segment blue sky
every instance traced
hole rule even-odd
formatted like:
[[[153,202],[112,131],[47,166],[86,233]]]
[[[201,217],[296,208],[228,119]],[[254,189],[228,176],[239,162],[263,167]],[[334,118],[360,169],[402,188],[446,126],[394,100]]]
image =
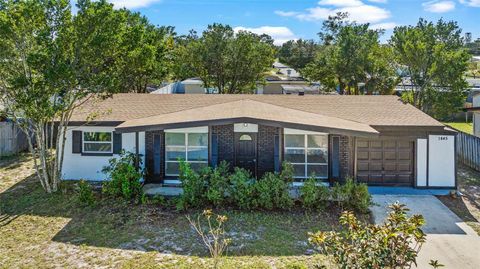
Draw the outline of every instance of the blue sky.
[[[471,32],[474,38],[480,38],[480,0],[138,0],[134,1],[122,0],[110,0],[117,8],[125,7],[139,12],[148,17],[151,22],[158,25],[174,25],[178,34],[186,34],[191,28],[200,32],[209,24],[216,22],[228,24],[237,29],[246,29],[258,33],[270,34],[278,45],[287,40],[300,38],[317,40],[317,35],[325,18],[337,11],[348,11],[354,21],[371,23],[372,27],[386,29],[386,33],[382,40],[387,40],[394,26],[415,24],[420,17],[435,21],[441,18],[457,21],[464,32]]]

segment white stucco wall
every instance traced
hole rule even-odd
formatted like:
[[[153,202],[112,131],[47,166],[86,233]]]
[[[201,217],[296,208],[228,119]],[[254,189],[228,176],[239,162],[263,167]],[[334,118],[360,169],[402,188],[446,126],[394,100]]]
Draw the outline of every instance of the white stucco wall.
[[[417,165],[417,175],[416,186],[419,187],[426,187],[427,185],[427,145],[428,147],[427,139],[417,139],[417,153],[416,157]]]
[[[480,112],[474,112],[473,115],[473,127],[474,135],[478,137],[480,137]],[[473,96],[473,104],[472,102],[473,107],[480,107],[480,93]]]
[[[428,187],[455,187],[455,136],[449,135],[429,135],[428,148]]]
[[[480,137],[480,112],[474,112],[473,117],[473,127],[474,135],[478,137]]]
[[[79,127],[69,127],[67,130],[64,153],[64,157],[62,173],[62,178],[66,180],[78,180],[82,179],[96,181],[100,181],[107,180],[106,176],[101,171],[103,167],[108,165],[109,159],[119,156],[115,154],[112,156],[82,156],[82,154],[72,154],[72,131],[75,130],[90,132],[110,132],[114,131],[114,127],[101,127],[81,126]],[[122,147],[125,151],[135,152],[135,133],[124,133],[122,136]],[[143,155],[143,165],[145,162],[145,132],[139,132],[139,153]]]

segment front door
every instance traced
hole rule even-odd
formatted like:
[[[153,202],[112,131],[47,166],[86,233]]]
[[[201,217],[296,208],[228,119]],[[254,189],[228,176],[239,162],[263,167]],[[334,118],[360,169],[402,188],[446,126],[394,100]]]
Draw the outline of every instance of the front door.
[[[257,156],[256,151],[256,133],[235,133],[235,141],[236,139],[235,148],[235,166],[238,167],[243,168],[251,172],[253,176],[256,176],[256,160]]]

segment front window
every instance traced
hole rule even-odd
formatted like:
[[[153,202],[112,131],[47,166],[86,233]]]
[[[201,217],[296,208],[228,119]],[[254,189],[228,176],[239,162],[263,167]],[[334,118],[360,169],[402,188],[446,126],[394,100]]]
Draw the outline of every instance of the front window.
[[[294,134],[285,134],[285,161],[286,161],[292,164],[294,171],[294,178],[297,181],[302,181],[307,178],[313,176],[319,179],[328,179],[328,135]]]
[[[110,132],[83,132],[83,152],[88,153],[112,153],[113,146],[112,145],[112,133]]]
[[[208,165],[208,133],[166,133],[165,144],[166,142],[166,176],[179,176],[179,160],[183,160],[190,164],[191,168],[197,172]]]

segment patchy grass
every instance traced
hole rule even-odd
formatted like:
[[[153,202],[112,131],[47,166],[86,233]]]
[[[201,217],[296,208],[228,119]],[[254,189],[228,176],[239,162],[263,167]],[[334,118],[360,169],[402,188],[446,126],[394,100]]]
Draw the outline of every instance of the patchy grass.
[[[459,189],[463,196],[456,198],[448,196],[438,196],[439,199],[456,214],[476,231],[480,236],[480,173],[464,166],[458,166],[458,177]]]
[[[458,130],[468,134],[473,134],[473,123],[459,122],[444,122],[444,124]]]
[[[60,192],[52,195],[45,194],[37,180],[33,175],[32,163],[28,156],[23,155],[18,158],[11,158],[0,162],[0,239],[0,268],[34,267],[39,268],[62,268],[66,267],[85,268],[143,268],[210,268],[213,263],[202,244],[200,239],[190,227],[185,217],[186,214],[196,215],[198,211],[182,213],[152,205],[134,205],[116,200],[104,199],[100,194],[96,194],[99,200],[94,207],[82,207],[78,202],[76,192],[71,184],[65,184]],[[337,227],[340,210],[331,207],[327,212],[306,213],[299,209],[288,212],[250,212],[230,210],[219,210],[215,213],[227,214],[229,218],[226,228],[229,237],[233,239],[226,258],[222,259],[222,268],[317,268],[325,265],[330,269],[331,265],[325,256],[316,254],[307,242],[307,232],[322,230],[331,230]]]

